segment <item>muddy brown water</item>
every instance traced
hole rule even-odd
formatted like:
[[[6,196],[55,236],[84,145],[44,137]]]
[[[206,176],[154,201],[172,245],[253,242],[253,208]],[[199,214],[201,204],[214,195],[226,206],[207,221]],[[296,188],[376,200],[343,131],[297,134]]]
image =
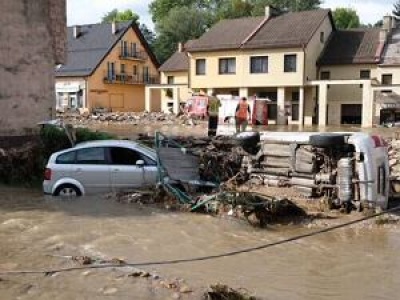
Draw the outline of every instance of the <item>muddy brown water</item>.
[[[0,273],[0,299],[180,299],[199,299],[207,286],[220,282],[235,288],[243,287],[263,299],[398,299],[400,292],[400,259],[398,254],[400,247],[400,230],[396,227],[359,226],[348,228],[263,250],[212,260],[173,265],[143,266],[144,270],[160,275],[163,281],[177,280],[193,289],[194,293],[178,295],[175,290],[162,288],[159,280],[127,277],[130,269],[87,270],[45,275],[24,275],[12,276]],[[38,190],[0,187],[0,271],[31,270],[76,266],[74,262],[61,256],[86,255],[108,259],[117,257],[135,263],[196,257],[218,254],[276,241],[313,230],[297,226],[276,226],[265,229],[254,229],[246,223],[203,215],[167,211],[133,204],[121,204],[100,196],[85,197],[67,201],[45,196]],[[206,135],[206,123],[202,122],[198,126],[188,127],[166,125],[144,126],[116,125],[91,127],[100,130],[112,132],[122,137],[135,138],[139,133],[159,131],[173,135]],[[283,131],[299,131],[298,127],[269,126],[261,129]],[[391,137],[397,129],[382,128],[370,130]],[[357,127],[326,128],[326,131],[359,131]],[[303,127],[307,131],[319,131],[314,127]]]
[[[205,215],[173,212],[131,204],[121,204],[100,196],[84,197],[72,201],[43,196],[40,191],[0,187],[0,271],[52,268],[75,266],[74,262],[56,255],[87,255],[111,259],[116,257],[137,263],[212,255],[272,242],[311,230],[293,226],[276,226],[265,229],[256,229],[235,220],[213,217]],[[186,284],[196,291],[192,294],[182,295],[182,299],[200,299],[200,293],[210,284],[221,282],[236,288],[243,287],[264,299],[397,299],[400,292],[400,256],[400,231],[394,227],[361,227],[343,229],[268,249],[213,260],[171,265],[141,267],[166,278],[184,279]],[[163,288],[156,282],[148,279],[127,277],[125,271],[118,269],[79,271],[67,273],[57,273],[51,276],[37,275],[12,276],[0,275],[0,299],[178,299],[174,291]]]

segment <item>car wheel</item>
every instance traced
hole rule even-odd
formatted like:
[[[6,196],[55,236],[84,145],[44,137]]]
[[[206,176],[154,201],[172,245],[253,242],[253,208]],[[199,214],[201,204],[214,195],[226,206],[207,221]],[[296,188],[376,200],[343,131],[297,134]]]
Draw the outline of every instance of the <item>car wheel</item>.
[[[327,134],[322,134],[314,135],[310,136],[309,140],[311,145],[317,147],[324,147],[341,146],[345,144],[345,135],[340,134],[326,133]]]
[[[69,184],[65,184],[60,186],[59,186],[54,193],[54,196],[69,197],[74,197],[81,196],[82,194],[80,190],[75,185]]]

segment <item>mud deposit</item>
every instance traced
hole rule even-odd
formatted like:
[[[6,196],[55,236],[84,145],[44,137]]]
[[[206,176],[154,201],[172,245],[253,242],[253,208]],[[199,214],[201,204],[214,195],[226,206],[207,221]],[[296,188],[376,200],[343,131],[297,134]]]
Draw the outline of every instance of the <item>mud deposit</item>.
[[[136,270],[129,268],[119,268],[95,270],[82,270],[60,273],[12,276],[0,274],[0,299],[200,299],[209,285],[220,282],[235,288],[243,287],[262,299],[398,299],[400,275],[398,250],[400,246],[400,233],[398,226],[369,224],[340,230],[268,249],[212,260],[171,265],[141,266],[150,276],[128,276]],[[265,229],[257,229],[235,220],[204,215],[174,212],[132,204],[123,204],[100,197],[89,197],[66,201],[42,196],[40,191],[0,188],[0,271],[50,269],[79,266],[77,262],[63,256],[89,256],[107,260],[117,258],[134,263],[196,257],[222,253],[276,241],[313,230],[299,225],[269,227]]]

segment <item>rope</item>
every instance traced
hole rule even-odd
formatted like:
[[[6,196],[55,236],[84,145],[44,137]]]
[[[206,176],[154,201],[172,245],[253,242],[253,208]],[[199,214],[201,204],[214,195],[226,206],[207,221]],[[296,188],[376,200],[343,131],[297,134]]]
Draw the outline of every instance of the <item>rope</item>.
[[[169,260],[153,261],[134,263],[110,264],[92,265],[61,268],[56,269],[38,270],[34,270],[0,271],[0,275],[12,275],[35,274],[50,274],[62,272],[67,272],[76,270],[93,269],[115,268],[128,267],[139,267],[159,265],[170,265],[177,264],[200,261],[204,261],[227,257],[235,256],[240,254],[253,252],[258,250],[265,249],[280,245],[285,244],[302,239],[333,231],[339,229],[374,218],[382,215],[400,210],[400,205],[393,208],[368,216],[355,220],[307,233],[274,242],[246,248],[214,255],[204,256],[192,258]]]

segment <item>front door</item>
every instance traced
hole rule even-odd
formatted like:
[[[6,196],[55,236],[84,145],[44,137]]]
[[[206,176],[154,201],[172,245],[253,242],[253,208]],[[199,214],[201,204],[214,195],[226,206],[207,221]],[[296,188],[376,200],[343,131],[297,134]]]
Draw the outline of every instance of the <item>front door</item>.
[[[132,149],[121,147],[111,147],[109,149],[111,164],[111,181],[113,190],[119,190],[133,188],[138,188],[143,186],[145,182],[145,169],[144,165],[137,165],[137,161],[142,160],[141,154],[136,151]]]

